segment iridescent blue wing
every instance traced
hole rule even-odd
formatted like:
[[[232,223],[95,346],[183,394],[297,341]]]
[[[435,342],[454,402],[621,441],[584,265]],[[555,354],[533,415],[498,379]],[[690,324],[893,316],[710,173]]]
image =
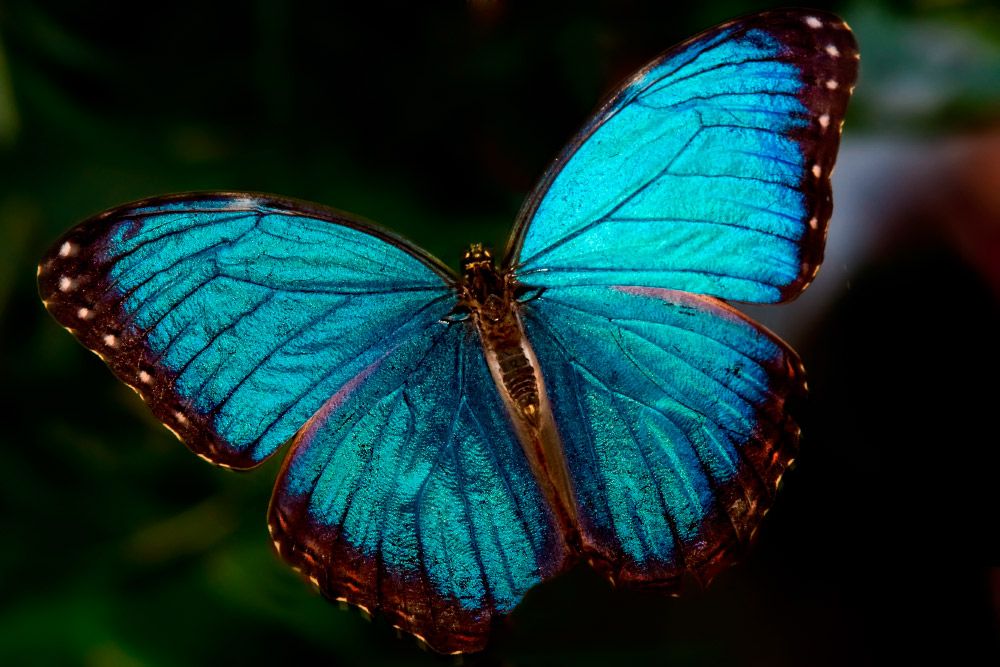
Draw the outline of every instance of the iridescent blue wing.
[[[561,570],[567,562],[566,548],[553,515],[537,486],[486,364],[478,336],[470,323],[439,324],[421,338],[411,338],[370,364],[318,411],[296,438],[272,498],[269,524],[279,552],[330,597],[369,610],[383,610],[394,625],[427,641],[436,650],[447,653],[481,650],[494,620],[513,609],[530,587]]]
[[[573,483],[584,544],[619,582],[676,589],[685,571],[707,582],[746,543],[769,506],[780,478],[795,454],[799,432],[792,405],[806,391],[801,364],[789,347],[730,307],[713,298],[654,288],[584,286],[548,290],[522,307],[525,325],[542,370]]]
[[[449,270],[413,247],[347,215],[312,205],[256,194],[222,193],[173,196],[127,205],[85,221],[58,240],[39,266],[40,295],[56,319],[107,362],[113,371],[143,397],[155,414],[195,452],[221,465],[244,468],[259,463],[293,435],[317,409],[396,340],[422,336],[425,329],[450,311],[456,300]]]
[[[856,78],[858,53],[851,32],[839,17],[817,11],[780,10],[726,23],[666,52],[627,81],[599,110],[553,164],[523,208],[505,261],[526,284],[535,286],[632,284],[689,291],[745,302],[777,302],[794,297],[810,282],[821,260],[827,224],[832,210],[830,183],[845,108]]]

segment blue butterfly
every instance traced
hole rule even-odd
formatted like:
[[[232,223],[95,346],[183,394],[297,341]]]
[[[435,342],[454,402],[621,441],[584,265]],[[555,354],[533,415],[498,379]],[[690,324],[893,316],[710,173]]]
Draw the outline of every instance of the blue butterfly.
[[[491,625],[511,611],[530,588],[585,559],[616,583],[676,590],[684,573],[708,581],[752,536],[796,450],[800,430],[789,407],[806,392],[803,368],[793,350],[724,302],[778,303],[800,294],[818,270],[831,208],[830,176],[858,63],[856,43],[842,19],[818,11],[782,10],[722,24],[662,54],[618,88],[553,163],[525,204],[499,268],[488,250],[474,244],[463,257],[461,275],[404,240],[343,212],[278,197],[243,193],[188,194],[156,198],[107,211],[80,224],[56,242],[39,267],[40,293],[50,312],[142,396],[157,417],[198,455],[222,467],[253,468],[292,440],[269,509],[269,527],[278,553],[329,597],[381,614],[441,652],[472,652],[485,646]]]

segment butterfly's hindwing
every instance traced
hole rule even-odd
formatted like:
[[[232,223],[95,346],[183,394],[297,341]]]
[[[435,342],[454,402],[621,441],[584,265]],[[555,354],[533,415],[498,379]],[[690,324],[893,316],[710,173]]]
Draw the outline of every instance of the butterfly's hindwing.
[[[776,302],[794,297],[809,283],[819,265],[831,210],[830,177],[836,156],[842,119],[857,73],[857,48],[850,30],[838,17],[821,12],[783,9],[721,25],[663,54],[619,89],[555,161],[523,208],[506,260],[529,286],[633,284],[688,291],[746,302]]]
[[[561,571],[568,557],[553,514],[536,484],[485,361],[478,337],[468,322],[433,325],[422,338],[412,338],[370,366],[317,413],[297,437],[275,489],[270,515],[271,531],[280,553],[330,597],[385,614],[393,624],[426,640],[436,650],[447,653],[481,650],[493,622],[513,609],[531,586]]]
[[[714,299],[661,289],[625,287],[574,287],[550,290],[524,306],[526,328],[540,362],[571,475],[586,546],[601,555],[618,582],[675,587],[685,571],[707,581],[747,542],[772,500],[778,481],[796,452],[799,430],[794,417],[794,404],[805,393],[801,363],[787,346],[729,307]]]
[[[419,252],[344,215],[263,195],[215,194],[163,198],[122,207],[83,222],[58,241],[39,267],[39,285],[43,300],[56,319],[105,360],[115,373],[142,396],[156,415],[195,452],[221,465],[246,468],[260,462],[286,441],[342,385],[383,352],[388,342],[416,334],[420,318],[438,319],[452,308],[454,295],[446,270]]]

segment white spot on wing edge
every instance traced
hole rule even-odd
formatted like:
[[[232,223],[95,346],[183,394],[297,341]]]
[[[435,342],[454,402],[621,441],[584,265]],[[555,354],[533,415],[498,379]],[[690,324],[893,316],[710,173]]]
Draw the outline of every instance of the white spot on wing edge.
[[[72,279],[67,276],[61,276],[59,282],[59,290],[65,293],[73,290],[76,286],[76,281]]]
[[[116,348],[118,345],[118,340],[116,336],[112,334],[106,334],[102,339],[105,344],[106,345],[111,348]]]
[[[830,118],[829,114],[823,114],[818,117],[819,124],[824,130],[827,129],[830,123]]]
[[[236,197],[229,200],[224,206],[224,210],[243,211],[254,210],[258,205],[257,201],[251,197],[241,196],[243,197]]]
[[[77,310],[77,315],[79,319],[86,320],[90,318],[92,311],[86,307],[82,307]]]
[[[348,606],[353,607],[360,611],[367,620],[371,620],[371,612],[368,607],[360,603],[350,600],[347,597],[341,596],[334,598],[334,601],[343,606]]]
[[[175,411],[174,416],[178,423],[182,425],[188,425],[188,420],[183,413],[179,411]]]
[[[825,82],[826,88],[830,90],[835,90],[839,87],[839,83],[834,79],[830,79]]]
[[[812,217],[809,221],[809,227],[813,230],[817,230],[819,225],[819,222],[817,217]]]
[[[779,473],[776,477],[774,484],[774,489],[779,489],[781,485],[784,473]]]
[[[61,245],[58,253],[60,257],[68,257],[74,255],[76,251],[76,246],[68,241],[66,241]]]
[[[144,370],[140,370],[138,377],[141,383],[149,384],[152,378],[150,374]]]
[[[826,53],[830,56],[835,58],[840,56],[840,52],[838,48],[833,44],[828,44],[825,48]]]
[[[814,164],[811,170],[812,173],[815,178],[819,178],[822,174],[822,169],[819,164]]]
[[[809,27],[815,29],[821,28],[823,24],[821,20],[814,16],[807,16],[804,20]]]

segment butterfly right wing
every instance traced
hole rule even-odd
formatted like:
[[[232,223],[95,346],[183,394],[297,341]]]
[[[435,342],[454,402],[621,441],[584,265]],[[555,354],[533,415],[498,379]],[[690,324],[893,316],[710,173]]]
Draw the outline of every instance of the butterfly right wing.
[[[39,265],[39,288],[45,304],[57,320],[106,361],[117,376],[141,394],[156,416],[196,453],[220,465],[242,468],[256,465],[289,439],[322,404],[397,339],[422,336],[424,330],[450,311],[456,300],[449,270],[414,247],[348,215],[317,206],[248,192],[166,196],[120,207],[85,221],[59,239]]]
[[[737,311],[710,297],[654,288],[585,286],[550,289],[523,306],[525,328],[540,363],[571,476],[584,544],[617,582],[677,590],[685,572],[707,582],[747,544],[773,499],[779,479],[796,454],[799,434],[795,408],[806,392],[802,365],[789,347]]]
[[[632,284],[702,293],[728,300],[773,304],[796,297],[813,278],[820,264],[832,205],[830,179],[839,144],[840,128],[858,70],[858,48],[848,26],[835,15],[805,9],[781,9],[727,22],[665,52],[624,83],[590,120],[551,166],[522,209],[505,261],[523,283],[535,287]]]
[[[554,515],[538,488],[487,366],[478,336],[469,322],[433,326],[424,337],[407,339],[386,355],[370,363],[323,406],[297,436],[275,488],[268,522],[279,553],[331,598],[385,614],[393,625],[422,639],[440,653],[481,651],[493,624],[516,606],[529,588],[564,569],[569,559]]]

